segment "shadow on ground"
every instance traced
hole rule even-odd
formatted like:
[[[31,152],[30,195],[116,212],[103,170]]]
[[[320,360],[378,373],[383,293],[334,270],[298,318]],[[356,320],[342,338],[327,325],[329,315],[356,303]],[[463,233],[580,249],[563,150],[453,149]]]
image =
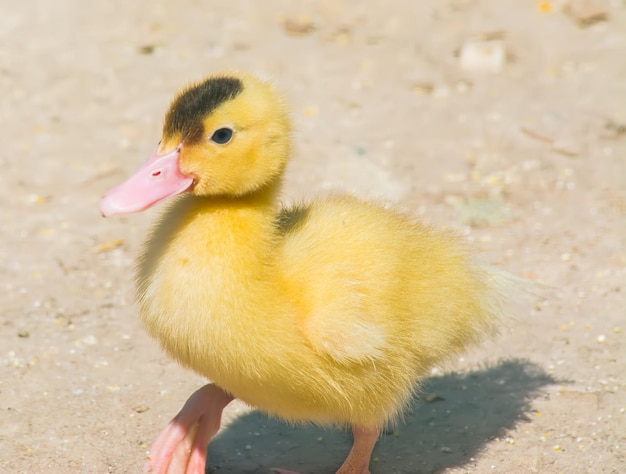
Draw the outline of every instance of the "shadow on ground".
[[[520,421],[526,420],[532,400],[540,395],[543,388],[557,381],[534,364],[520,360],[509,360],[465,374],[452,373],[428,379],[423,388],[421,398],[416,398],[412,411],[397,429],[382,436],[374,451],[371,473],[436,473],[470,462],[470,458],[476,456],[490,439],[503,436]],[[351,436],[348,432],[310,427],[292,427],[257,412],[253,412],[239,418],[220,433],[210,444],[207,471],[218,474],[235,473],[269,473],[272,466],[299,471],[304,474],[333,474],[343,461],[351,445]]]

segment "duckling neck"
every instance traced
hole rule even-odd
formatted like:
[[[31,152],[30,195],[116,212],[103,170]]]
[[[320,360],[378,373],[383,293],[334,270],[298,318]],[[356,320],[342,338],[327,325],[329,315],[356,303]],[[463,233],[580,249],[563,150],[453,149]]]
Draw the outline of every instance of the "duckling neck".
[[[148,241],[145,254],[160,260],[178,259],[182,269],[188,264],[195,262],[209,267],[213,273],[225,273],[232,274],[241,269],[245,269],[245,276],[249,278],[251,269],[264,267],[272,257],[277,235],[275,223],[277,211],[277,195],[279,191],[279,183],[245,195],[236,197],[225,196],[207,197],[188,195],[183,197],[167,210],[155,227],[153,234]]]
[[[241,277],[248,279],[252,269],[260,270],[265,268],[273,259],[277,233],[275,224],[277,212],[277,199],[278,189],[268,187],[241,197],[195,198],[195,204],[190,210],[192,219],[187,232],[193,234],[194,238],[200,238],[205,243],[206,255],[211,260],[216,256],[229,267],[228,273],[242,271]],[[255,277],[260,278],[265,275],[256,274]]]

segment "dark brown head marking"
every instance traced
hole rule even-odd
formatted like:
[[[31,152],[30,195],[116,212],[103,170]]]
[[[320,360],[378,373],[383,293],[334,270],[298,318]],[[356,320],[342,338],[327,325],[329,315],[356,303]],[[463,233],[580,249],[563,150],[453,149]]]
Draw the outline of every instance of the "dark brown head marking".
[[[239,79],[231,77],[212,77],[185,90],[174,99],[166,115],[163,132],[165,136],[171,136],[180,133],[184,142],[188,144],[200,142],[204,134],[202,119],[223,103],[236,97],[243,89],[243,84]]]

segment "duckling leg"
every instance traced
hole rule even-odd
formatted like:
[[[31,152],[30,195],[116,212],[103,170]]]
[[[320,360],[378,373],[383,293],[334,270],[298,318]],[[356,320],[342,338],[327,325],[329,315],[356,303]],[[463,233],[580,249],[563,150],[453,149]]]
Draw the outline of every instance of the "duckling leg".
[[[378,439],[380,431],[378,428],[365,428],[353,426],[353,435],[354,439],[352,448],[346,459],[336,474],[370,474],[369,467],[370,460],[373,449]],[[296,472],[273,468],[272,470],[278,474],[299,474]]]
[[[352,448],[345,461],[337,472],[337,474],[370,474],[369,467],[371,455],[374,447],[378,439],[380,432],[379,428],[364,428],[353,425],[353,435],[354,439]]]
[[[195,392],[187,401],[182,409],[161,433],[152,446],[143,471],[159,474],[203,474],[205,470],[207,445],[212,437],[216,434],[220,427],[222,411],[233,399],[232,395],[213,384],[208,384]]]

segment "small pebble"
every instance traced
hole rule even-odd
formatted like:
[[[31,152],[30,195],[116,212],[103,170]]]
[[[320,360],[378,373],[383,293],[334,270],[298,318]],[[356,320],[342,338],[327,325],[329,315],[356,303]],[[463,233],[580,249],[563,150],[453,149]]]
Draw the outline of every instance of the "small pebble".
[[[471,40],[462,45],[459,54],[459,61],[462,69],[472,71],[494,73],[498,73],[502,71],[506,62],[506,49],[503,41],[499,40]]]
[[[606,340],[606,336],[604,334],[597,336],[597,342],[600,343],[604,343]]]
[[[283,28],[286,33],[291,36],[303,36],[307,34],[311,33],[315,30],[315,26],[311,19],[306,16],[302,16],[297,18],[288,18],[284,20],[283,24]]]
[[[428,403],[445,400],[443,399],[445,398],[435,393],[431,393],[424,395],[422,398],[423,402]]]
[[[603,0],[569,0],[564,8],[564,12],[569,16],[577,23],[579,27],[587,27],[596,23],[606,21],[608,20],[608,4]]]
[[[120,247],[124,244],[124,239],[114,239],[116,240],[109,241],[101,244],[94,248],[94,252],[97,253],[104,253]]]
[[[36,204],[43,204],[47,202],[50,198],[51,197],[46,197],[35,194],[33,194],[29,196],[29,202]]]
[[[153,53],[155,49],[155,46],[150,44],[146,44],[139,47],[138,50],[139,53],[145,55],[149,55]]]
[[[427,95],[432,94],[435,88],[434,84],[429,82],[415,82],[411,87],[412,92],[417,95]]]

